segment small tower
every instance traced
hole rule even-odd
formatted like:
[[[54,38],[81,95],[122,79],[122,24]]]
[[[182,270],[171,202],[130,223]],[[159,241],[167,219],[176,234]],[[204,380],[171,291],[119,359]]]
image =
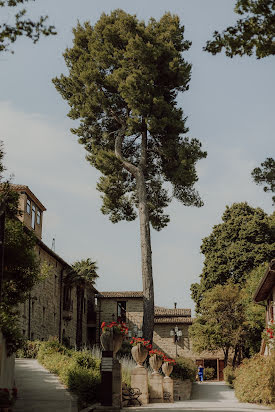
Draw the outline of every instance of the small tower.
[[[47,210],[43,205],[31,191],[28,186],[23,185],[19,185],[11,184],[12,189],[20,194],[19,201],[19,207],[22,212],[22,215],[17,217],[30,229],[33,230],[37,237],[40,239],[42,238],[42,232],[43,212]]]

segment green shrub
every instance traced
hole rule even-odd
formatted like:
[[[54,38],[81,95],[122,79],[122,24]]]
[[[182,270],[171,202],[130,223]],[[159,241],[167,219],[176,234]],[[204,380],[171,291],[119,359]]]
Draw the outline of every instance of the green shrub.
[[[226,383],[228,383],[231,388],[235,387],[234,386],[234,381],[236,377],[236,373],[234,368],[233,367],[228,365],[223,370],[224,379]]]
[[[124,340],[121,347],[117,353],[117,357],[130,356],[131,356],[131,352],[132,346],[129,341],[126,341]]]
[[[37,358],[39,347],[40,349],[41,341],[35,340],[37,341],[31,341],[27,340],[24,344],[23,347],[16,352],[16,357],[21,358],[33,358],[31,359]]]
[[[176,358],[176,363],[173,368],[173,373],[172,371],[171,377],[178,379],[183,379],[181,380],[189,379],[192,381],[196,380],[197,367],[195,363],[195,362],[190,359],[184,358]]]
[[[214,378],[215,374],[215,369],[211,367],[208,367],[204,368],[204,380],[210,380]]]
[[[66,384],[71,391],[76,394],[81,404],[84,405],[91,403],[96,399],[99,392],[100,377],[100,373],[99,369],[89,369],[78,367],[80,366],[71,365],[68,369],[66,375]]]
[[[100,359],[96,358],[89,350],[77,351],[71,350],[66,348],[55,339],[47,342],[41,342],[38,353],[38,360],[47,370],[58,375],[60,379],[78,398],[79,403],[81,407],[85,407],[88,404],[96,400],[96,394],[99,392],[98,389],[100,381]]]
[[[92,368],[99,369],[100,367],[101,360],[97,358],[95,358],[89,350],[84,350],[80,351],[77,351],[73,353],[73,358],[76,364],[81,367],[86,368]]]
[[[253,358],[245,360],[243,362],[236,370],[236,376],[234,383],[235,393],[238,399],[242,402],[260,403],[267,404],[271,404],[275,402],[275,352],[274,350],[270,356],[255,355]]]

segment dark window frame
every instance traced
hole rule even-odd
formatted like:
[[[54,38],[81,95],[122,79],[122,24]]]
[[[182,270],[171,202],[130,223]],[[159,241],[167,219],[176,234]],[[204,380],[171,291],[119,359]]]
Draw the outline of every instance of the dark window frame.
[[[126,301],[117,301],[117,321],[124,322],[126,322]]]
[[[36,209],[35,205],[32,205],[31,211],[32,209],[31,220],[31,225],[32,229],[35,229],[36,219]]]
[[[26,205],[26,210],[27,214],[29,214],[30,216],[31,212],[31,202],[29,198],[27,198]]]

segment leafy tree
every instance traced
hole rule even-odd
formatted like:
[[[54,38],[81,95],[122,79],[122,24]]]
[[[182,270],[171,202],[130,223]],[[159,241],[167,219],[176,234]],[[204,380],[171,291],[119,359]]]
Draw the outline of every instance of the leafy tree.
[[[0,24],[0,52],[8,51],[10,44],[14,43],[19,36],[25,36],[31,39],[35,44],[39,39],[42,34],[43,35],[47,36],[56,34],[55,27],[51,25],[47,26],[44,24],[48,17],[49,16],[41,16],[38,21],[34,21],[26,17],[27,10],[24,8],[15,13],[15,17],[14,22],[10,24],[6,23]],[[10,8],[14,8],[21,5],[29,2],[31,0],[0,0],[0,8],[4,8],[7,14],[10,12]],[[8,15],[4,19],[8,22]]]
[[[275,43],[274,39],[275,27],[275,19],[274,15],[275,9],[275,5],[274,0],[237,0],[235,8],[235,12],[244,18],[238,20],[235,26],[230,26],[221,33],[215,31],[213,35],[213,40],[207,42],[204,50],[209,52],[214,55],[221,52],[224,48],[226,56],[231,57],[238,55],[242,56],[245,55],[251,56],[255,52],[258,59],[260,59],[275,54]]]
[[[262,163],[261,164],[261,169],[260,167],[254,168],[251,174],[255,182],[255,183],[259,185],[266,184],[263,189],[265,193],[266,192],[271,191],[269,192],[275,193],[275,162],[273,158],[268,158]],[[273,205],[275,205],[275,194],[272,198],[273,202]]]
[[[275,255],[275,213],[269,217],[261,208],[254,208],[245,203],[234,203],[231,207],[227,206],[222,218],[222,223],[215,225],[212,232],[208,237],[204,238],[201,247],[201,251],[205,256],[203,271],[200,277],[200,283],[196,283],[191,285],[192,297],[197,306],[197,311],[200,311],[200,303],[206,291],[219,284],[223,285],[229,280],[241,285],[245,282],[247,274],[262,263],[271,260]]]
[[[24,302],[27,294],[38,280],[40,271],[40,265],[35,252],[36,237],[33,233],[26,229],[17,217],[20,214],[18,202],[19,196],[17,192],[13,191],[9,183],[1,183],[0,194],[0,212],[1,220],[5,215],[5,226],[2,219],[2,228],[5,227],[4,236],[4,255],[3,276],[0,280],[0,327],[6,339],[8,352],[10,354],[18,349],[22,341],[22,337],[17,325],[18,316],[17,311],[18,304]],[[2,174],[5,169],[3,165],[3,147],[0,141],[0,179],[3,178]]]
[[[137,208],[139,214],[140,226],[144,304],[143,333],[146,339],[152,339],[154,320],[154,306],[150,227],[150,222],[155,230],[160,230],[168,224],[170,218],[164,213],[164,209],[174,197],[186,205],[202,206],[202,201],[192,185],[198,180],[194,164],[200,159],[206,157],[206,153],[202,151],[200,141],[182,136],[187,132],[186,121],[181,108],[177,107],[176,100],[177,93],[187,91],[192,66],[183,59],[182,52],[189,49],[191,43],[184,40],[184,27],[180,25],[179,17],[167,13],[158,21],[151,18],[147,24],[121,10],[115,10],[109,15],[103,14],[93,27],[87,21],[82,27],[79,23],[74,30],[74,43],[72,48],[66,50],[64,56],[69,72],[67,76],[63,75],[53,80],[58,91],[71,107],[68,116],[73,119],[80,119],[80,127],[71,131],[77,135],[87,151],[87,160],[102,173],[97,188],[102,194],[103,203],[102,212],[109,215],[113,223],[123,220],[131,221],[137,217]],[[167,190],[167,182],[173,186],[171,196]]]
[[[76,286],[77,302],[77,314],[76,345],[79,350],[82,345],[82,323],[83,319],[84,299],[84,294],[85,288],[90,287],[95,285],[95,282],[98,277],[97,271],[97,267],[96,262],[91,261],[91,258],[76,261],[72,266],[72,270],[68,274],[65,281],[67,286]]]
[[[205,292],[200,305],[200,313],[190,329],[190,333],[194,350],[200,352],[207,350],[213,351],[223,349],[226,365],[230,351],[233,355],[232,362],[234,367],[241,362],[244,357],[249,357],[259,352],[261,341],[261,337],[265,324],[265,307],[254,303],[253,297],[260,280],[265,270],[265,265],[261,265],[249,273],[243,287],[230,281],[223,285],[217,285],[213,288]]]
[[[232,283],[228,283],[224,285],[218,285],[205,293],[200,306],[200,314],[195,320],[193,324],[189,329],[189,333],[192,340],[192,349],[198,352],[206,350],[213,351],[222,349],[224,353],[225,366],[227,366],[229,351],[234,349],[243,338],[244,309],[243,305],[240,301],[240,290],[239,286]]]

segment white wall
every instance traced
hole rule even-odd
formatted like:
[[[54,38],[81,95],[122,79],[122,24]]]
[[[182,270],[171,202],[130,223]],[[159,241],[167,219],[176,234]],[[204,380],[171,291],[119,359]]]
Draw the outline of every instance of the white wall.
[[[0,387],[2,388],[6,388],[10,389],[15,386],[14,385],[14,373],[15,357],[14,353],[11,357],[7,357],[5,340],[0,330]]]

